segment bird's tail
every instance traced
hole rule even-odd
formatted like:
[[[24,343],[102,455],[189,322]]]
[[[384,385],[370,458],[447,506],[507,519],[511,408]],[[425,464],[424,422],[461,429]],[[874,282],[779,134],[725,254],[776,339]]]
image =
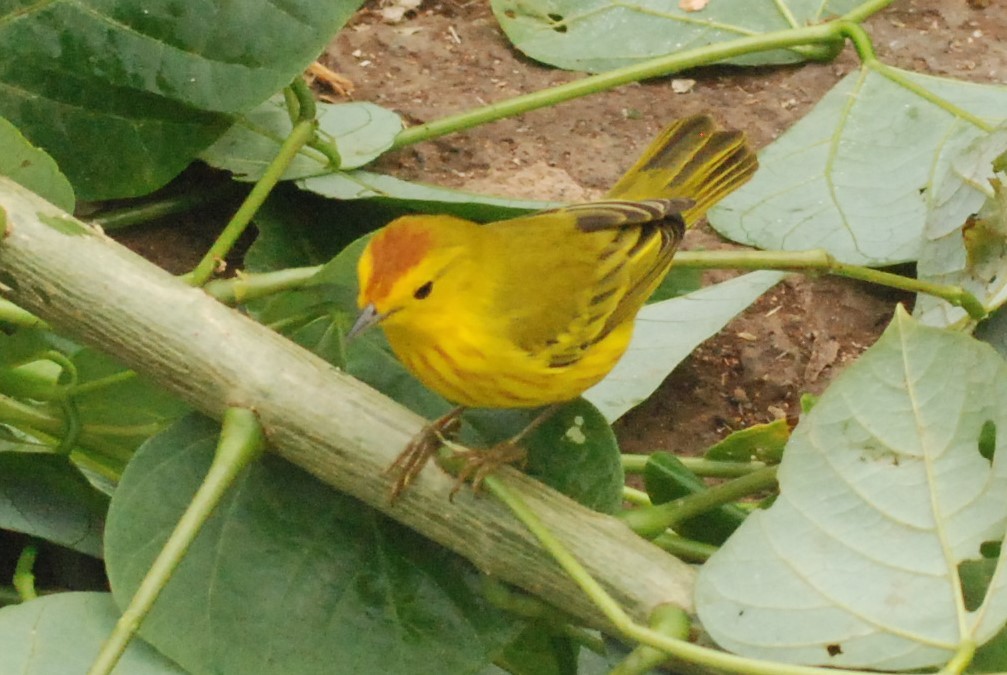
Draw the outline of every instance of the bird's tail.
[[[758,167],[757,157],[748,146],[743,132],[719,129],[713,119],[706,115],[698,115],[674,121],[656,138],[637,161],[607,194],[610,199],[629,200],[664,198],[684,198],[692,201],[693,205],[682,213],[687,226],[692,226],[718,201],[747,181]]]

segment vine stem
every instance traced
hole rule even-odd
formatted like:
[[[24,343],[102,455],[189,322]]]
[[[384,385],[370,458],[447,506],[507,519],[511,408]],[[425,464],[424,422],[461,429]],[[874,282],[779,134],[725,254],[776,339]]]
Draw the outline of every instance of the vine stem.
[[[232,249],[272,190],[281,179],[287,168],[301,149],[313,139],[317,128],[314,102],[302,79],[297,78],[290,88],[297,103],[299,120],[284,140],[278,152],[218,237],[194,269],[182,278],[192,286],[202,286],[210,280],[223,260]]]
[[[153,563],[88,671],[88,675],[108,675],[119,661],[128,644],[183,558],[202,527],[241,471],[262,454],[265,448],[263,431],[254,413],[246,408],[229,408],[224,412],[219,443],[207,474],[161,551]]]
[[[729,672],[751,675],[866,675],[867,671],[801,666],[749,659],[704,647],[667,635],[635,622],[559,541],[516,493],[511,490],[496,475],[489,475],[483,482],[484,487],[509,508],[606,618],[622,635],[636,643],[651,647],[683,661]]]
[[[846,26],[841,20],[817,25],[762,34],[683,51],[630,66],[616,69],[544,90],[516,97],[497,103],[406,129],[399,133],[393,144],[393,149],[428,140],[483,124],[645,79],[664,76],[687,69],[755,52],[837,42],[844,38]]]
[[[746,475],[765,467],[765,463],[757,461],[749,462],[716,461],[697,457],[678,457],[679,461],[690,471],[701,477],[722,478],[731,478]],[[642,473],[651,455],[633,454],[622,454],[621,458],[622,468],[628,473]]]
[[[34,565],[39,551],[33,543],[25,546],[18,558],[16,565],[12,583],[17,592],[21,602],[26,602],[37,598],[38,596],[35,585]]]
[[[653,538],[679,523],[722,505],[775,486],[778,466],[770,466],[699,492],[687,495],[659,505],[628,510],[618,515],[634,532],[646,538]]]
[[[984,319],[988,312],[981,302],[972,294],[959,286],[943,285],[856,265],[839,262],[824,249],[803,251],[713,251],[693,252],[683,251],[676,254],[674,264],[679,267],[760,270],[778,270],[799,272],[818,271],[908,291],[932,295],[964,309],[974,320]]]

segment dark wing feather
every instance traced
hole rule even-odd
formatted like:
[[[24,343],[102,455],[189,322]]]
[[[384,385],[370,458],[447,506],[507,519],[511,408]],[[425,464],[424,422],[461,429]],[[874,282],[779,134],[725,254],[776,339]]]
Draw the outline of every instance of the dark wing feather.
[[[615,327],[632,318],[663,278],[685,230],[679,210],[688,204],[678,200],[647,200],[636,202],[607,201],[576,205],[489,225],[493,234],[493,255],[508,255],[507,271],[498,288],[492,306],[499,312],[509,338],[529,353],[540,354],[551,366],[564,366],[578,361],[586,350],[609,334]],[[543,247],[551,254],[543,259]]]
[[[675,121],[662,132],[608,194],[609,201],[571,206],[485,226],[491,256],[504,256],[507,264],[486,306],[507,336],[522,348],[556,367],[575,363],[594,344],[634,316],[663,279],[686,226],[696,223],[712,205],[749,179],[758,165],[741,132],[721,130],[709,116],[700,115]]]

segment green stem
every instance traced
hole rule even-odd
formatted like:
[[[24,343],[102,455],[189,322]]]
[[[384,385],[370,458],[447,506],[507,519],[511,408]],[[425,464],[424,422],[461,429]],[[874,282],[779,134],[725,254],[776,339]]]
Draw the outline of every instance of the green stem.
[[[890,5],[895,0],[869,0],[855,8],[843,16],[842,20],[852,23],[858,23],[878,12]]]
[[[82,431],[82,421],[73,390],[78,380],[78,374],[75,364],[61,352],[50,350],[41,355],[45,359],[57,364],[62,370],[57,381],[60,386],[56,402],[63,410],[64,428],[56,452],[60,454],[68,455],[79,442]]]
[[[774,487],[776,483],[777,466],[769,466],[747,475],[714,486],[709,489],[687,495],[663,504],[624,511],[618,515],[633,531],[647,538],[656,537],[667,529],[717,507]]]
[[[704,562],[719,549],[715,546],[683,537],[670,532],[664,532],[651,540],[654,544],[683,561],[700,564]]]
[[[29,543],[21,552],[18,558],[15,569],[12,582],[14,587],[17,591],[21,601],[26,602],[37,598],[38,597],[35,587],[35,577],[33,572],[33,568],[36,560],[38,551],[36,546]]]
[[[316,104],[310,89],[302,78],[296,78],[284,92],[288,108],[291,113],[291,121],[314,119],[316,115]],[[338,170],[342,164],[341,157],[335,144],[322,140],[316,132],[307,143],[308,146],[322,153],[328,160],[328,169],[332,171]]]
[[[289,136],[285,139],[276,155],[217,239],[194,269],[184,276],[185,281],[194,286],[204,286],[213,275],[219,264],[231,250],[269,194],[279,181],[297,154],[314,135],[317,127],[314,117],[305,117],[309,113],[314,114],[314,105],[310,95],[303,101],[297,85],[292,85],[299,102],[301,119],[293,127]]]
[[[635,506],[651,506],[652,504],[650,499],[646,492],[637,489],[629,486],[623,486],[623,501]]]
[[[571,624],[572,618],[551,605],[545,603],[537,597],[517,590],[488,576],[483,576],[482,593],[492,605],[527,620],[544,623],[552,630],[570,638],[580,645],[600,654],[605,654],[604,642],[594,635]]]
[[[88,672],[89,675],[108,675],[116,665],[131,639],[150,610],[204,524],[243,469],[262,454],[265,444],[262,428],[253,412],[242,408],[230,408],[224,413],[221,432],[215,455],[205,478],[159,554],[147,573]]]
[[[941,670],[939,675],[960,675],[966,672],[967,668],[973,660],[977,646],[973,640],[965,639],[960,643],[954,656]]]
[[[866,671],[800,666],[748,659],[697,645],[684,640],[679,640],[634,622],[605,590],[552,534],[531,509],[496,476],[490,475],[483,481],[486,489],[503,502],[540,542],[569,576],[594,603],[617,631],[629,640],[658,649],[674,657],[706,668],[750,675],[866,675]]]
[[[727,268],[753,270],[770,269],[799,272],[817,271],[917,293],[925,293],[942,299],[953,305],[961,307],[974,319],[979,320],[987,316],[987,310],[975,296],[959,286],[943,285],[856,265],[841,263],[823,249],[802,251],[708,251],[694,252],[684,251],[676,254],[674,265],[695,268]]]
[[[285,291],[302,287],[317,274],[321,266],[292,268],[257,274],[240,274],[234,278],[213,280],[204,286],[204,291],[221,302],[229,305],[233,305]]]
[[[849,20],[845,17],[835,22],[845,37],[850,40],[857,52],[858,56],[865,65],[878,62],[876,56],[873,45],[868,34],[858,23]]]
[[[171,215],[188,212],[204,206],[237,197],[247,192],[247,186],[229,181],[219,181],[210,187],[192,190],[181,194],[165,197],[156,201],[116,209],[88,219],[89,224],[100,226],[105,232],[147,222]]]
[[[81,384],[74,385],[69,391],[76,396],[91,393],[129,381],[137,377],[137,372],[130,370],[124,370],[102,378],[98,378]]]
[[[952,115],[968,122],[985,133],[991,133],[997,126],[986,121],[967,110],[936,94],[931,90],[915,82],[907,76],[906,72],[902,70],[875,60],[864,64],[870,69]]]
[[[0,323],[5,323],[24,328],[30,328],[47,329],[47,324],[36,316],[5,299],[0,298]]]
[[[675,640],[683,640],[688,639],[691,623],[687,615],[681,608],[665,605],[655,609],[650,618],[649,625],[650,629]],[[626,658],[610,671],[610,675],[642,675],[650,672],[667,660],[667,655],[662,651],[646,645],[640,644]]]
[[[512,116],[645,79],[664,76],[690,68],[709,64],[726,59],[755,52],[832,42],[841,39],[847,26],[842,22],[830,22],[817,25],[762,34],[679,52],[666,56],[588,77],[572,82],[503,101],[470,111],[406,129],[399,133],[393,145],[395,149]]]
[[[700,477],[723,478],[732,478],[750,474],[767,466],[762,462],[737,462],[709,460],[697,457],[677,457],[688,470]],[[650,457],[649,455],[633,454],[623,454],[621,457],[623,469],[628,473],[638,474],[643,472]]]
[[[11,397],[0,394],[0,421],[16,426],[23,426],[39,430],[49,435],[58,436],[66,426],[66,422],[61,417],[50,414],[40,408],[25,404]],[[96,442],[95,435],[114,436],[125,438],[143,438],[159,431],[163,426],[155,423],[141,425],[127,426],[117,426],[100,424],[84,424],[81,429],[80,443],[87,445]]]

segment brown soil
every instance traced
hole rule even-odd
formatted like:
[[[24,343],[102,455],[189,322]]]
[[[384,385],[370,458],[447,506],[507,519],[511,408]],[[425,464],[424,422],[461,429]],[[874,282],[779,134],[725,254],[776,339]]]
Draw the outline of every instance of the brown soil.
[[[847,48],[833,63],[769,69],[709,69],[677,75],[697,80],[689,93],[674,93],[669,77],[623,87],[404,149],[382,159],[378,169],[409,179],[492,194],[566,200],[592,198],[611,185],[670,118],[710,111],[727,125],[745,130],[756,147],[765,145],[804,115],[841,77],[859,65],[852,48]],[[838,279],[792,277],[777,287],[684,362],[653,397],[616,425],[625,450],[635,452],[664,449],[696,454],[734,429],[798,413],[797,401],[803,392],[821,392],[838,371],[874,342],[891,317],[896,301],[911,302],[911,297]],[[484,1],[428,1],[397,25],[382,23],[377,4],[367,7],[331,44],[322,62],[354,83],[353,99],[375,102],[398,112],[413,125],[583,77],[535,63],[511,48]],[[911,70],[981,82],[1007,81],[1007,13],[959,0],[901,0],[866,23],[880,59]],[[712,248],[726,245],[706,227],[688,235],[687,246]],[[726,273],[710,273],[708,281],[724,279]]]

